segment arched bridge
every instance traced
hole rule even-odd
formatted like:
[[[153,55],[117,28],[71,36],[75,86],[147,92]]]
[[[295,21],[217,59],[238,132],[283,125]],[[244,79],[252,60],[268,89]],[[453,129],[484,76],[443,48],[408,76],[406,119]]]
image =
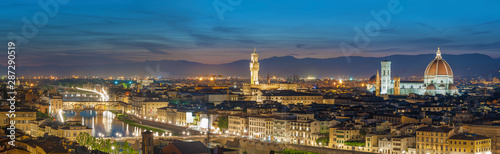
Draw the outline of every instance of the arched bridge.
[[[89,92],[85,93],[81,92],[64,92],[63,94],[62,92],[63,100],[64,101],[98,101],[102,100],[101,96],[98,94],[93,93]]]
[[[123,112],[126,107],[127,104],[123,102],[117,101],[66,101],[64,102],[63,103],[63,110],[70,110],[74,111],[79,114],[81,111],[88,110],[92,110],[97,111],[98,114],[102,114],[103,111],[111,111],[109,110],[119,111]]]

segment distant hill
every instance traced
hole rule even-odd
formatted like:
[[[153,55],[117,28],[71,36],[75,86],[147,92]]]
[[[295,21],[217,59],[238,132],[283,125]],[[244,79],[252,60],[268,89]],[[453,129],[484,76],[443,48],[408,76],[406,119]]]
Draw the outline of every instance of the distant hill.
[[[275,57],[259,60],[260,64],[260,75],[263,77],[267,75],[285,77],[295,74],[304,77],[310,76],[321,77],[333,77],[342,76],[363,77],[368,78],[376,73],[376,69],[380,69],[380,61],[387,59],[392,61],[393,76],[407,77],[411,76],[422,77],[426,67],[430,61],[434,59],[435,54],[424,54],[422,55],[394,55],[382,58],[366,57],[350,57],[351,61],[350,63],[343,57],[322,59],[312,58],[297,59],[291,56]],[[47,76],[51,75],[58,76],[69,76],[73,75],[84,76],[147,76],[152,76],[161,75],[156,72],[156,67],[158,64],[161,72],[168,72],[169,76],[179,77],[218,74],[226,76],[249,76],[249,60],[241,60],[218,65],[204,64],[182,60],[163,60],[161,61],[151,61],[117,64],[82,66],[29,66],[17,68],[18,76],[23,76],[40,75]],[[455,75],[463,77],[481,76],[485,78],[490,78],[494,76],[500,76],[499,72],[500,68],[500,59],[494,59],[486,55],[480,54],[464,54],[462,55],[443,55],[443,57],[451,66]],[[152,71],[147,70],[148,65]]]

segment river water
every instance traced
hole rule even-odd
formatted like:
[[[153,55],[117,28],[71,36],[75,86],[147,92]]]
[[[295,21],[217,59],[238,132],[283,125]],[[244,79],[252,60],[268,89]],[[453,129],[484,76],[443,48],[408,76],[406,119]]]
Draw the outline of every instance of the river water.
[[[82,124],[87,126],[92,129],[92,136],[97,137],[129,137],[140,136],[142,131],[143,133],[146,129],[139,128],[125,123],[117,119],[114,113],[108,111],[104,111],[102,115],[98,115],[96,111],[88,110],[84,111],[80,112],[80,116],[76,116],[76,112],[72,111],[65,111],[64,114],[68,120],[75,121],[80,121]],[[155,132],[154,131],[155,135],[164,136],[162,135],[168,136],[169,134],[168,132],[164,133]]]

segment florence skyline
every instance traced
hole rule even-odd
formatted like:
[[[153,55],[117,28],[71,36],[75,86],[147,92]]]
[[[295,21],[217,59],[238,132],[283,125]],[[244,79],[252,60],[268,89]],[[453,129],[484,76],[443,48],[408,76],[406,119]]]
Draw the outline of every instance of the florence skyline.
[[[229,7],[233,10],[218,14],[213,1],[183,2],[178,1],[142,3],[127,0],[121,3],[89,1],[82,2],[72,1],[60,6],[54,17],[49,17],[46,25],[39,27],[35,36],[26,44],[21,44],[19,51],[19,66],[112,64],[153,60],[184,60],[208,64],[222,64],[244,59],[256,48],[262,59],[278,56],[293,56],[297,58],[329,58],[346,56],[339,47],[340,42],[351,43],[356,34],[354,27],[364,28],[365,24],[376,20],[370,11],[380,12],[387,9],[387,4],[393,1],[369,2],[361,6],[354,2],[338,2],[320,1],[316,3],[299,2],[291,3],[276,1],[271,2],[242,0],[240,4]],[[497,28],[500,23],[499,12],[495,11],[496,1],[485,1],[468,3],[435,2],[427,1],[402,1],[393,2],[400,2],[401,12],[392,15],[389,23],[378,30],[379,34],[370,38],[371,42],[358,53],[348,56],[381,57],[392,55],[408,55],[433,54],[439,45],[444,54],[462,54],[479,53],[500,59],[500,41],[497,37],[500,33]],[[3,7],[20,9],[3,9],[4,14],[8,11],[13,14],[5,17],[10,20],[0,26],[0,30],[5,36],[10,33],[22,34],[23,17],[30,19],[38,11],[44,10],[39,4],[28,2],[10,2]]]

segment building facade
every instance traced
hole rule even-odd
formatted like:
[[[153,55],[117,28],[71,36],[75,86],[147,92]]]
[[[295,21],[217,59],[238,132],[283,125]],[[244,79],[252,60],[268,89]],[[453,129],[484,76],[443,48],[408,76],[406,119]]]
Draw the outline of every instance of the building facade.
[[[377,78],[376,85],[367,86],[367,88],[377,94],[379,94],[377,90],[379,87],[381,95],[408,95],[412,93],[423,95],[434,95],[438,94],[445,95],[447,94],[452,95],[459,95],[458,89],[454,84],[453,76],[453,72],[449,64],[445,61],[441,55],[440,49],[438,48],[435,59],[430,62],[426,68],[424,75],[423,81],[400,81],[400,79],[396,80],[391,78],[391,61],[386,60],[381,62],[381,70],[382,70],[380,79]],[[396,85],[399,88],[395,88]]]
[[[446,154],[448,153],[449,145],[449,138],[455,134],[453,128],[441,127],[423,127],[416,130],[416,146],[417,154]]]

